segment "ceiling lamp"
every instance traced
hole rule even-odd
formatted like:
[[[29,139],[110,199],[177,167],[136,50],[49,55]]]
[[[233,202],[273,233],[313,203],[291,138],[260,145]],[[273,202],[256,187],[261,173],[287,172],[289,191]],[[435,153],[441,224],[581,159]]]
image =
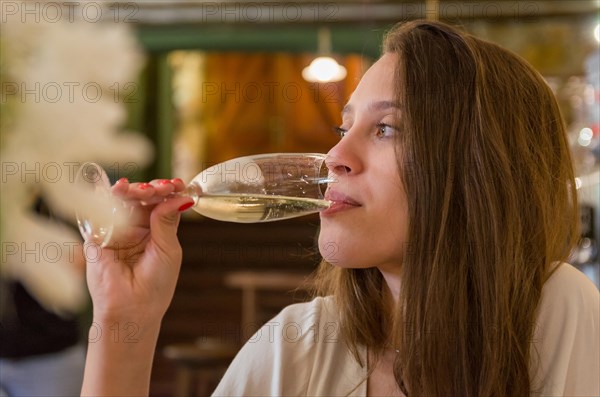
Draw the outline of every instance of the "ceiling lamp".
[[[318,52],[320,56],[314,59],[309,66],[305,67],[302,72],[303,78],[307,81],[320,83],[340,81],[346,77],[347,73],[346,68],[338,64],[336,60],[329,56],[331,53],[331,36],[328,28],[320,28],[318,34]]]

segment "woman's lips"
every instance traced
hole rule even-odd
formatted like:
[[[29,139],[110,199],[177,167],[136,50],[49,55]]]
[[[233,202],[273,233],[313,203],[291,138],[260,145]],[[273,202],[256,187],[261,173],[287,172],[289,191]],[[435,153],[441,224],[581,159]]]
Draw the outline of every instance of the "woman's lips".
[[[342,193],[334,191],[328,191],[325,195],[324,199],[331,201],[332,203],[329,208],[320,212],[321,216],[329,216],[335,213],[346,210],[359,207],[362,205],[350,197]]]

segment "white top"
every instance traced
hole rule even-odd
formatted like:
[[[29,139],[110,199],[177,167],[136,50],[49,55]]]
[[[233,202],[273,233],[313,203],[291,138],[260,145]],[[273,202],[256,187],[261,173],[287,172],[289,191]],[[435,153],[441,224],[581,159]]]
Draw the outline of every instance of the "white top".
[[[340,336],[338,315],[333,300],[329,297],[289,306],[260,329],[243,347],[234,360],[215,391],[213,396],[366,396],[366,384],[367,368],[360,366],[347,349]],[[533,343],[532,364],[532,395],[549,396],[600,396],[600,294],[594,285],[586,276],[570,265],[562,264],[544,285]],[[366,349],[360,349],[361,360],[366,363]]]

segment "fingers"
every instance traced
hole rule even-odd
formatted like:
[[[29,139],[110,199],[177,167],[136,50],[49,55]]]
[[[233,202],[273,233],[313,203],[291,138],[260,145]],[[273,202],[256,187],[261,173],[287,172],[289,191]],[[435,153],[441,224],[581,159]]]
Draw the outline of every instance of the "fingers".
[[[175,193],[182,192],[186,189],[185,183],[179,178],[169,180],[165,179],[154,180],[149,183],[129,183],[128,179],[122,178],[112,188],[112,193],[124,203],[120,211],[124,212],[128,219],[127,226],[138,233],[140,229],[150,229],[152,237],[160,240],[162,245],[167,245],[176,240],[176,233],[179,220],[179,212],[188,208],[194,203],[190,197],[178,197]],[[127,235],[127,231],[123,230],[124,235]]]
[[[178,246],[177,233],[177,228],[179,224],[180,217],[180,213],[188,209],[194,203],[192,199],[188,197],[177,197],[158,204],[152,212],[150,219],[150,228],[152,238],[159,247],[165,251],[168,251],[170,247]]]
[[[173,185],[175,188],[175,192],[180,192],[185,190],[186,186],[182,179],[178,178],[176,178],[170,180]]]
[[[149,183],[130,183],[124,178],[116,183],[112,189],[112,194],[126,202],[127,206],[139,206],[154,205],[163,201],[175,193],[181,192],[185,189],[185,185],[181,179],[175,179],[171,180],[165,179],[160,179],[154,180]]]

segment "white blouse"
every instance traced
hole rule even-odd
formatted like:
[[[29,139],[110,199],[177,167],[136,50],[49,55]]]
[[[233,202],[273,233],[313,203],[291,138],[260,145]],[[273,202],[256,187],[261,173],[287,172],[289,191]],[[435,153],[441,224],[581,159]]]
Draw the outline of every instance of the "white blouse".
[[[356,361],[340,337],[338,315],[332,298],[328,297],[289,306],[261,328],[242,348],[214,392],[213,396],[366,396],[367,368]],[[600,294],[594,284],[584,275],[569,264],[562,264],[547,281],[543,288],[537,323],[534,333],[531,366],[532,388],[534,396],[600,396]],[[360,350],[361,362],[366,363],[366,349]]]

